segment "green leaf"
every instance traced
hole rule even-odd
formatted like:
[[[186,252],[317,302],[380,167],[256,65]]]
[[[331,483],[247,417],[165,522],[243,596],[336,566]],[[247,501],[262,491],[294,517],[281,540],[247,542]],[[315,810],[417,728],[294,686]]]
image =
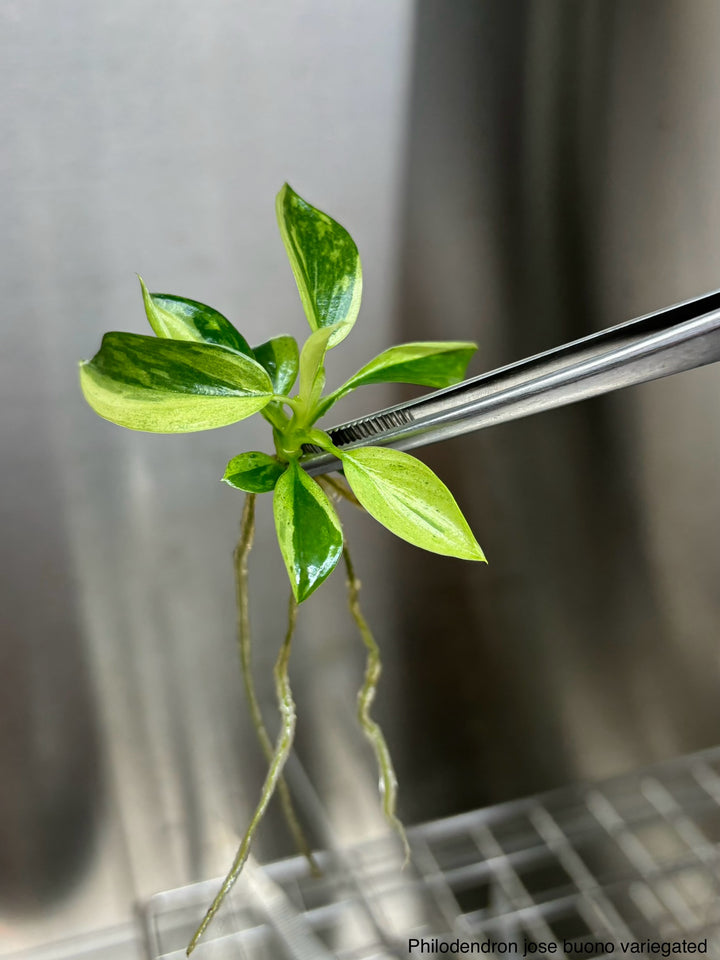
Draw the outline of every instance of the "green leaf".
[[[295,599],[299,603],[306,599],[329,575],[337,564],[342,554],[343,538],[339,519],[331,503],[317,483],[312,479],[293,460],[277,482],[273,499],[274,514],[278,541],[288,572]]]
[[[278,336],[254,348],[253,353],[256,359],[269,374],[276,394],[287,395],[294,384],[298,373],[299,360],[298,345],[294,338],[290,336]]]
[[[325,383],[324,360],[331,339],[338,331],[338,327],[349,326],[345,324],[339,324],[334,326],[326,327],[317,330],[308,337],[303,346],[299,360],[299,395],[309,404],[313,406],[320,395]]]
[[[252,359],[213,345],[162,339],[126,333],[111,332],[104,336],[100,350],[92,360],[80,364],[80,381],[86,400],[98,414],[108,420],[131,429],[161,433],[180,433],[215,428],[239,421],[262,409],[273,396],[272,384],[266,371]]]
[[[235,457],[229,462],[222,480],[237,489],[252,493],[261,493],[270,492],[274,489],[278,479],[286,469],[286,464],[282,464],[274,457],[262,452],[246,452]]]
[[[429,467],[409,454],[386,448],[363,447],[346,452],[340,451],[345,475],[356,497],[370,514],[393,533],[414,545],[439,554],[471,560],[485,560],[484,555],[451,493]]]
[[[230,322],[221,313],[202,303],[189,299],[166,294],[150,293],[141,277],[139,278],[146,312],[149,323],[158,337],[184,341],[191,341],[212,344],[233,350],[252,358],[253,352],[246,341]]]
[[[452,385],[462,380],[469,362],[478,347],[475,343],[451,341],[447,342],[414,342],[391,347],[366,364],[332,395],[337,398],[362,385],[375,383],[400,382],[440,388]]]
[[[276,198],[276,212],[281,233],[310,327],[314,330],[340,323],[348,323],[347,327],[337,329],[328,346],[334,346],[347,336],[357,317],[361,301],[362,279],[361,265],[356,245],[346,230],[329,216],[309,204],[285,184]]]

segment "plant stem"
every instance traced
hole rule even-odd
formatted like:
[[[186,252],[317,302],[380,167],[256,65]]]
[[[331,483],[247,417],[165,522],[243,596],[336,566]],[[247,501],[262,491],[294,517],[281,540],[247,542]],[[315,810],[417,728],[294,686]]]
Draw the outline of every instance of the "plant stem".
[[[249,709],[258,740],[268,763],[272,762],[273,746],[264,722],[254,683],[251,662],[251,635],[249,617],[248,558],[254,539],[256,494],[247,493],[245,499],[241,522],[240,537],[234,553],[237,608],[237,636],[243,680]],[[298,850],[306,857],[312,873],[317,876],[320,872],[299,822],[285,777],[280,777],[278,784],[278,793],[284,816]]]
[[[288,665],[297,615],[297,605],[291,593],[289,608],[287,632],[274,667],[275,688],[281,717],[281,726],[268,772],[261,792],[261,796],[249,825],[243,837],[230,870],[201,923],[193,935],[185,953],[190,955],[238,878],[248,857],[252,840],[280,779],[283,768],[291,751],[296,723],[295,706],[288,678]]]
[[[358,720],[363,731],[373,747],[380,774],[380,787],[383,810],[386,820],[398,834],[403,844],[406,866],[410,858],[410,849],[404,827],[396,815],[397,781],[389,750],[381,729],[369,714],[375,695],[382,668],[379,648],[361,610],[359,600],[360,582],[356,577],[349,551],[346,544],[342,550],[347,573],[347,582],[349,606],[350,612],[359,630],[367,651],[366,669],[363,684],[358,694]]]

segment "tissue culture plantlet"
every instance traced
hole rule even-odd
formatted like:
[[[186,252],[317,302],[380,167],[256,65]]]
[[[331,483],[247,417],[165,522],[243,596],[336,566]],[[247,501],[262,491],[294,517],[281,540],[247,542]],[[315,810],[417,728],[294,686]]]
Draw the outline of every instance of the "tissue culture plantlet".
[[[486,559],[450,491],[426,465],[409,454],[381,447],[337,448],[315,423],[342,397],[361,386],[376,383],[401,382],[437,388],[460,382],[477,345],[467,342],[414,342],[388,348],[333,391],[324,396],[326,356],[351,332],[360,308],[362,277],[358,249],[347,231],[329,216],[307,203],[286,184],[276,198],[278,223],[311,332],[300,351],[293,336],[275,336],[253,349],[225,316],[203,303],[173,295],[150,293],[141,279],[144,307],[155,337],[118,332],[105,333],[99,353],[79,367],[81,386],[88,403],[103,418],[130,429],[160,433],[181,433],[223,427],[260,412],[271,426],[275,453],[248,451],[230,459],[222,480],[246,494],[239,540],[235,552],[239,647],[244,685],[253,724],[269,765],[260,798],[226,879],[186,949],[190,955],[245,865],[253,836],[276,788],[297,847],[313,862],[282,773],[292,746],[296,717],[287,671],[298,606],[323,583],[342,559],[346,569],[349,609],[366,648],[366,668],[357,706],[358,722],[376,754],[384,815],[408,849],[404,831],[396,815],[397,782],[386,742],[370,711],[381,669],[378,647],[359,607],[359,584],[333,501],[343,498],[359,506],[396,535],[417,546],[439,554],[477,561]],[[287,632],[274,667],[274,677],[281,722],[274,745],[266,729],[251,672],[247,566],[254,533],[256,496],[272,492],[277,538],[291,584]],[[344,474],[313,479],[301,467],[304,444],[312,444],[339,457]]]

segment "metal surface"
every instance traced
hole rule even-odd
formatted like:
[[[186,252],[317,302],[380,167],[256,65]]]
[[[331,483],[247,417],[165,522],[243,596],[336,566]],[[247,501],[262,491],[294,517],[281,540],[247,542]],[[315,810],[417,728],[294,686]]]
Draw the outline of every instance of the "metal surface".
[[[92,354],[106,329],[147,331],[134,271],[156,286],[211,303],[229,316],[253,344],[281,331],[302,338],[308,330],[275,223],[271,199],[283,179],[346,224],[359,244],[365,279],[362,311],[352,336],[333,352],[330,376],[340,382],[393,342],[452,338],[479,341],[478,369],[490,370],[715,286],[720,275],[720,124],[720,5],[713,0],[587,0],[360,2],[172,3],[0,0],[2,100],[3,342],[0,384],[3,475],[0,677],[0,954],[4,956],[125,921],[132,900],[220,874],[230,861],[267,769],[245,712],[236,664],[232,556],[242,500],[219,480],[228,459],[243,449],[269,449],[265,426],[254,421],[196,435],[159,438],[114,428],[88,410],[77,387],[77,361]],[[710,746],[720,731],[718,636],[720,617],[720,379],[712,366],[428,448],[427,461],[453,490],[491,562],[481,568],[414,550],[356,512],[342,515],[385,666],[375,706],[397,763],[402,817],[418,823]],[[345,847],[381,830],[374,759],[353,721],[365,653],[348,617],[340,571],[303,607],[292,668],[299,713],[297,749]],[[251,570],[256,675],[269,724],[274,720],[272,667],[284,626],[283,567],[268,501],[260,506]],[[404,399],[403,388],[377,386],[339,402],[337,420],[349,419]],[[255,848],[261,861],[277,860],[293,848],[273,809]]]
[[[640,383],[646,382],[712,363],[720,359],[720,291],[716,291],[627,322],[434,393],[427,396],[327,430],[335,446],[380,445],[405,451]],[[340,460],[325,453],[304,463],[305,468],[312,476],[341,468]]]
[[[282,899],[324,945],[318,956],[328,951],[339,960],[401,960],[421,953],[409,951],[409,938],[483,943],[483,955],[508,956],[492,942],[517,942],[522,957],[524,940],[556,944],[557,956],[565,955],[564,943],[613,943],[619,956],[619,944],[707,939],[707,957],[720,957],[720,748],[681,758],[595,785],[565,789],[426,824],[408,832],[414,856],[411,868],[402,873],[396,845],[382,840],[350,850],[341,861],[330,854],[321,859],[324,877],[311,878],[301,857],[272,864],[265,869],[268,884],[282,891]],[[258,906],[252,882],[241,881],[197,957],[298,960],[303,955],[279,935],[272,905]],[[181,960],[184,943],[217,884],[215,880],[152,897],[142,912],[151,960]],[[593,952],[605,957],[605,948]]]

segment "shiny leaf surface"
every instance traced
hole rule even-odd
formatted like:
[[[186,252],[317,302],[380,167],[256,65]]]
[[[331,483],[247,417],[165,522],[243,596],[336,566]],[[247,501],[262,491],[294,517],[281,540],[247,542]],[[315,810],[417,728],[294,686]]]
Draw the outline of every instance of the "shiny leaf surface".
[[[237,422],[262,409],[272,397],[272,385],[266,371],[254,360],[214,345],[170,340],[132,334],[111,332],[105,335],[100,350],[92,360],[80,364],[80,381],[86,400],[99,416],[130,429],[161,433],[182,433],[214,428]]]
[[[253,352],[244,338],[224,316],[215,309],[197,301],[168,294],[150,293],[143,280],[139,277],[142,291],[145,309],[149,323],[158,337],[184,341],[189,341],[213,344],[234,350],[249,357],[253,357]]]
[[[331,503],[318,484],[299,467],[296,462],[292,462],[277,482],[273,498],[274,515],[278,540],[296,601],[301,603],[327,578],[337,564],[342,554],[343,538],[339,519]]]
[[[451,493],[428,466],[408,454],[390,449],[366,447],[341,453],[345,475],[355,495],[367,512],[396,535],[412,544],[435,553],[470,560],[485,560],[484,555]]]
[[[274,457],[262,452],[246,452],[235,457],[229,462],[222,480],[239,490],[252,493],[263,493],[270,492],[274,489],[278,479],[286,469],[286,464],[281,463]]]
[[[290,336],[278,336],[254,348],[253,352],[256,360],[262,365],[269,375],[276,394],[287,395],[294,384],[297,376],[299,365],[299,354],[297,342]]]
[[[346,230],[329,216],[309,204],[285,184],[276,198],[276,212],[281,233],[308,321],[313,330],[343,322],[349,325],[336,330],[328,346],[333,347],[348,334],[357,317],[361,301],[362,283],[361,265],[356,245]]]
[[[439,388],[449,386],[462,380],[470,360],[477,349],[477,345],[470,342],[415,342],[392,347],[380,354],[364,366],[345,383],[334,396],[339,397],[360,386],[373,383],[402,382]]]

